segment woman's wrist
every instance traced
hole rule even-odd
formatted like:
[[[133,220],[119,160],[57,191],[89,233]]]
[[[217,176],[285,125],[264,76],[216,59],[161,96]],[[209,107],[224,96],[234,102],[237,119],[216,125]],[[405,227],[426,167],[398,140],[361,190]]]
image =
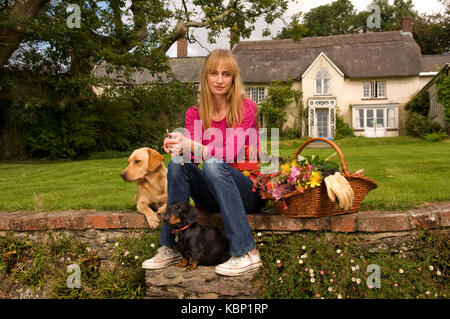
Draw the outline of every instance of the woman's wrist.
[[[200,155],[201,158],[205,160],[208,150],[207,146],[193,140],[191,140],[191,154],[196,155]]]

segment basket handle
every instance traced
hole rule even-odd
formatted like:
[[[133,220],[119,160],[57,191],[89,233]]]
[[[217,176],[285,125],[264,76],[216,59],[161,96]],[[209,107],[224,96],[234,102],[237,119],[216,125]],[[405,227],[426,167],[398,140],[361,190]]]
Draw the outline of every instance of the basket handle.
[[[348,167],[343,154],[337,145],[333,142],[328,139],[324,138],[310,138],[301,145],[294,154],[295,158],[299,155],[302,150],[309,144],[316,141],[320,141],[328,143],[337,153],[339,157],[341,162],[342,170],[344,173],[348,173]]]

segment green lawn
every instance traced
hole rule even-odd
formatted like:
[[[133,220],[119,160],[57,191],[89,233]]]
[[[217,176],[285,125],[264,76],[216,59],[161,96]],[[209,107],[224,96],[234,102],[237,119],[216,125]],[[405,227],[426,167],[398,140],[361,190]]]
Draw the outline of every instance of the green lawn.
[[[76,209],[116,210],[134,209],[133,197],[135,193],[135,183],[123,183],[119,175],[127,164],[127,158],[78,161],[26,161],[18,162],[4,161],[0,162],[0,211],[55,210]],[[364,168],[365,175],[377,182],[378,188],[370,192],[363,202],[361,209],[385,209],[389,210],[400,209],[404,210],[426,203],[450,200],[450,139],[439,142],[430,142],[404,137],[370,139],[366,138],[350,138],[335,141],[342,151],[351,172]],[[293,153],[305,140],[281,140],[280,145],[280,155],[284,158]],[[335,152],[330,149],[306,149],[301,155],[314,154],[326,156]],[[165,154],[165,165],[170,161],[170,156]]]

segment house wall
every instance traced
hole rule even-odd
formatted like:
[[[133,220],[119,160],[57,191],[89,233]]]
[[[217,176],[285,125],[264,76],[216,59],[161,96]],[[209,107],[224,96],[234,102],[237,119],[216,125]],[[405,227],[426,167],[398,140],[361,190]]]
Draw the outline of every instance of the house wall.
[[[436,122],[440,124],[442,128],[446,128],[445,117],[445,112],[442,103],[439,102],[437,98],[437,86],[435,82],[427,89],[427,90],[429,94],[430,102],[430,108],[428,113],[428,117],[431,121]],[[433,96],[436,96],[437,110],[437,115],[433,117],[431,113],[432,112],[431,107],[431,100]]]
[[[344,120],[352,126],[352,115],[350,105],[355,104],[362,105],[366,104],[368,105],[399,104],[398,111],[398,116],[399,132],[396,134],[391,131],[388,131],[389,135],[394,136],[399,134],[404,136],[405,132],[404,124],[408,117],[408,113],[404,107],[419,90],[430,80],[430,76],[425,77],[417,76],[411,76],[409,77],[370,78],[345,79],[343,90],[339,96],[338,94],[338,106],[344,116]],[[386,81],[386,98],[363,98],[363,81],[380,80]]]

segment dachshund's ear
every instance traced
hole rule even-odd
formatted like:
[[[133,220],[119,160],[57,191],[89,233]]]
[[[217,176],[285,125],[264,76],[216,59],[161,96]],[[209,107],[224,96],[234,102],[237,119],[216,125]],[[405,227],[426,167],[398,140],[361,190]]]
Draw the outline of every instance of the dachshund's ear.
[[[194,206],[190,206],[188,211],[186,215],[186,221],[191,224],[195,222],[197,218],[197,211]]]
[[[149,155],[148,166],[148,170],[151,171],[155,170],[159,165],[163,162],[164,158],[160,153],[152,149],[148,148],[147,151]]]

